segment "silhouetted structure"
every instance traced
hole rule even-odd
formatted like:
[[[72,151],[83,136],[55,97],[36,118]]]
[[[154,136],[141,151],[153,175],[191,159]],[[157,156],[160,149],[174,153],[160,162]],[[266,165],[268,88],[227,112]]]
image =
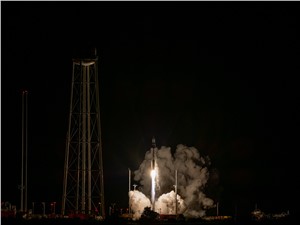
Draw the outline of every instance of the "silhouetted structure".
[[[28,148],[27,150],[28,142],[27,132],[28,130],[28,91],[26,90],[22,90],[22,146],[21,173],[21,183],[19,186],[19,188],[21,192],[20,207],[20,211],[23,212],[27,212],[27,205],[28,187],[27,183],[28,163]],[[24,168],[25,170],[25,178],[24,175]],[[24,194],[25,196],[25,202],[24,199]]]
[[[63,188],[62,205],[62,215],[70,213],[81,214],[95,214],[100,215],[105,219],[104,195],[103,172],[102,149],[100,115],[98,72],[98,59],[96,51],[89,55],[83,54],[84,58],[74,58],[73,63],[72,82],[69,121],[66,145]]]

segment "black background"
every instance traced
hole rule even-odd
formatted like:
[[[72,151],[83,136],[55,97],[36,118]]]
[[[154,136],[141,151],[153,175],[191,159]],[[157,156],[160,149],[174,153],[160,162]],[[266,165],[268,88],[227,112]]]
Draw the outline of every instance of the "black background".
[[[210,167],[214,173],[205,193],[213,199],[220,202],[220,213],[233,215],[234,205],[238,205],[238,210],[248,213],[257,204],[265,212],[277,212],[289,209],[293,211],[297,210],[298,176],[297,170],[299,143],[299,34],[299,2],[187,2],[1,2],[1,199],[19,205],[20,193],[17,187],[20,183],[21,141],[21,89],[26,88],[29,92],[28,98],[29,106],[28,149],[29,153],[28,202],[51,201],[61,202],[65,144],[70,98],[72,67],[72,57],[78,49],[97,47],[100,59],[99,68],[105,192],[106,205],[116,203],[121,207],[127,207],[128,169],[137,170],[151,144],[151,139],[154,135],[158,146],[170,146],[174,152],[178,143],[196,147],[201,153],[210,157],[212,163]]]

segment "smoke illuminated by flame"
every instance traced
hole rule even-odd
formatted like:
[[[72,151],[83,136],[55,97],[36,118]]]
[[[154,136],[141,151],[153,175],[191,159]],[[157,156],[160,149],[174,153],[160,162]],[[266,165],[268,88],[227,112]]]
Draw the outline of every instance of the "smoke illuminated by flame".
[[[156,158],[155,169],[151,171],[151,177],[149,177],[149,170],[151,166],[152,155],[150,150],[146,152],[144,161],[143,161],[138,170],[134,171],[134,179],[140,183],[139,187],[139,191],[129,191],[130,202],[131,208],[134,214],[134,219],[139,219],[145,207],[151,207],[150,195],[154,192],[158,198],[154,199],[155,203],[155,212],[162,214],[175,214],[175,206],[177,200],[177,213],[182,214],[186,217],[191,217],[195,218],[205,216],[205,210],[214,206],[213,200],[207,197],[203,192],[209,177],[209,172],[207,166],[210,162],[208,157],[202,157],[196,148],[192,147],[188,147],[180,144],[177,147],[173,157],[171,152],[171,148],[162,146],[160,149],[157,149]],[[177,187],[178,192],[177,197],[174,191],[175,179],[175,170],[178,170],[178,180]]]

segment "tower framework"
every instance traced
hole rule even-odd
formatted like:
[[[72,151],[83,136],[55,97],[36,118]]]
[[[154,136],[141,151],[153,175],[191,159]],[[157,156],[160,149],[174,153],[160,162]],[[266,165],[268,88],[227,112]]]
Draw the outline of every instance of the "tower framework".
[[[64,175],[62,203],[62,214],[73,213],[78,213],[99,215],[105,218],[104,192],[103,173],[102,146],[101,134],[100,111],[98,73],[98,58],[95,51],[94,55],[87,57],[73,59],[72,81],[69,120],[67,136],[65,156]]]

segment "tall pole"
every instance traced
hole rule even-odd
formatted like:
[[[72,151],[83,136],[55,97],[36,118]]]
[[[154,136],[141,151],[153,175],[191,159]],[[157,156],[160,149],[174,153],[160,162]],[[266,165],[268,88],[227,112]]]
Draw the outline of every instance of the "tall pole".
[[[85,207],[86,187],[86,147],[87,143],[86,138],[86,99],[87,95],[86,90],[87,81],[86,80],[86,68],[84,67],[82,71],[82,117],[82,134],[81,138],[82,142],[81,141],[82,147],[82,162],[81,160],[82,166],[81,171],[82,175],[81,179],[82,183],[81,188],[82,189],[81,194],[81,207],[82,213],[85,213]]]
[[[130,197],[131,183],[131,171],[128,167],[129,175],[129,182],[128,189],[129,187],[128,191],[129,199],[129,203],[128,208],[129,206],[128,210],[129,216],[131,213],[131,208],[130,201]]]
[[[27,136],[28,130],[28,91],[26,91],[25,96],[25,128],[25,212],[27,212],[27,194],[28,190],[27,181],[27,174],[28,168],[27,164],[28,160],[28,147],[27,149],[28,143],[28,134]]]
[[[21,166],[21,182],[20,189],[21,193],[20,206],[20,211],[23,212],[24,208],[23,209],[24,204],[23,199],[24,201],[24,110],[24,101],[25,91],[22,91],[22,147],[21,145],[22,149]]]
[[[129,175],[129,181],[128,188],[128,192],[130,192],[131,188],[131,171],[128,167]]]
[[[20,207],[20,211],[23,212],[24,210],[27,211],[27,154],[28,156],[27,149],[27,139],[28,113],[28,109],[27,102],[28,102],[27,98],[28,92],[27,90],[23,90],[22,93],[22,149],[21,168],[21,183],[20,188],[21,192]],[[24,183],[24,156],[25,158],[25,186]],[[24,200],[24,190],[25,192],[25,203]]]
[[[177,200],[177,184],[178,186],[177,182],[178,184],[177,177],[177,170],[175,170],[175,214],[177,218],[178,203]]]

